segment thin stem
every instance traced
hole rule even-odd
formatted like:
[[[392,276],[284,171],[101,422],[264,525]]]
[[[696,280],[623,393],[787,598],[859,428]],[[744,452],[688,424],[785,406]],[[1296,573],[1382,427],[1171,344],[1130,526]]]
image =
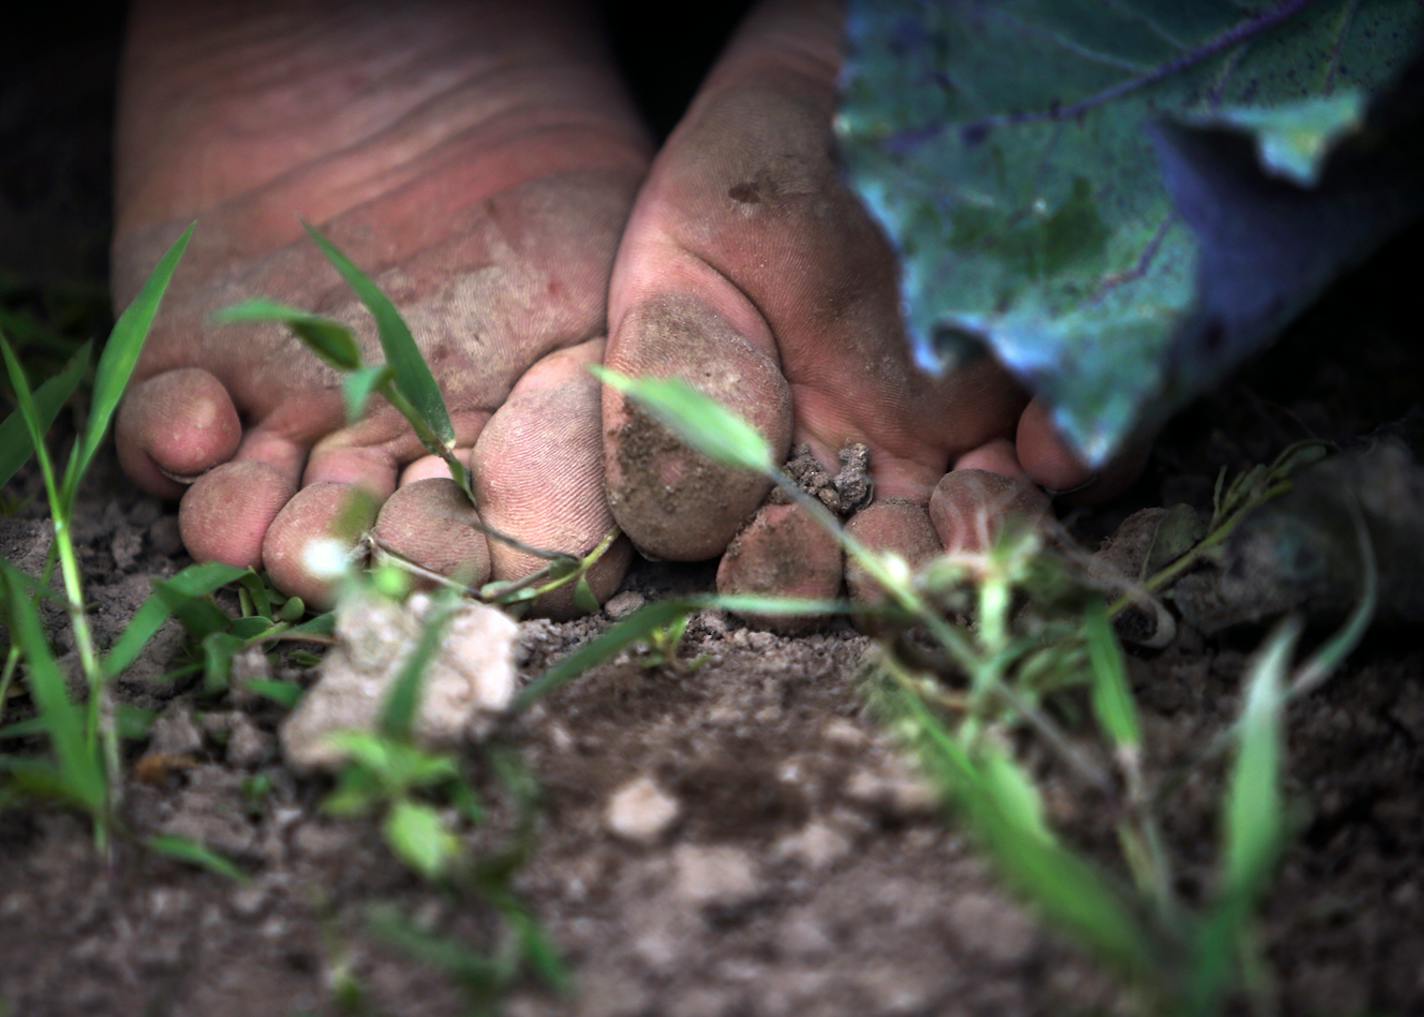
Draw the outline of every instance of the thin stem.
[[[424,422],[419,413],[398,389],[393,379],[388,379],[379,389],[380,393],[407,419],[425,448],[442,459],[448,466],[453,477],[472,505],[476,505],[470,471]],[[550,561],[574,560],[570,555],[538,548],[527,544],[503,532],[476,518],[471,525],[491,539],[497,540],[522,553]]]
[[[0,673],[0,720],[3,720],[10,689],[20,657],[19,645],[12,645],[8,651],[3,669]]]
[[[1206,553],[1225,542],[1248,514],[1291,489],[1291,481],[1285,480],[1267,489],[1232,513],[1216,528],[1188,551],[1145,581],[1143,585],[1148,592],[1155,592],[1171,584],[1177,578],[1194,566]],[[1109,607],[1109,617],[1115,617],[1134,603],[1134,595],[1128,594],[1121,597]]]

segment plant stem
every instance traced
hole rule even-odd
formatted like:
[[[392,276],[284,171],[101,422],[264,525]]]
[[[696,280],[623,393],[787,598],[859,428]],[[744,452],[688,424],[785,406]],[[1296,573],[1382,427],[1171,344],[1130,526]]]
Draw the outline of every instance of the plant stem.
[[[1267,489],[1232,513],[1221,524],[1185,553],[1170,563],[1148,579],[1143,584],[1146,590],[1154,592],[1169,585],[1182,574],[1192,567],[1209,551],[1225,542],[1244,518],[1254,510],[1291,489],[1291,481],[1285,480]],[[1133,604],[1134,598],[1129,594],[1121,597],[1109,607],[1109,617],[1115,617]]]
[[[0,720],[3,720],[10,689],[20,657],[19,645],[12,645],[8,651],[3,669],[0,673]]]

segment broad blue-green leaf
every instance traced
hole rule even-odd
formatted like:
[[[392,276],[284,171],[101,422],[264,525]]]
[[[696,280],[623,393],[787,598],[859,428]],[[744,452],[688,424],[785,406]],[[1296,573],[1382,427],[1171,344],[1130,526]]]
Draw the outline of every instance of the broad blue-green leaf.
[[[420,352],[408,327],[393,303],[368,276],[315,227],[306,225],[307,232],[367,308],[376,322],[379,339],[399,390],[410,402],[434,436],[448,448],[454,448],[454,431],[439,386]]]
[[[363,364],[358,344],[349,329],[339,322],[264,299],[255,299],[218,311],[213,318],[219,324],[254,323],[272,323],[285,325],[314,353],[324,362],[335,369],[345,372],[359,370]]]
[[[1276,106],[1234,106],[1188,117],[1186,122],[1201,127],[1225,126],[1239,129],[1254,138],[1259,162],[1266,171],[1307,187],[1317,185],[1324,166],[1325,157],[1336,143],[1359,130],[1363,124],[1366,110],[1365,95],[1356,88],[1336,94],[1309,98]]]
[[[91,344],[87,343],[70,360],[60,373],[48,379],[35,390],[33,398],[41,434],[47,433],[61,409],[81,382],[88,368],[91,354]],[[33,451],[33,445],[21,414],[18,410],[7,416],[0,428],[0,485],[7,483],[29,458]]]
[[[592,371],[603,383],[625,395],[697,451],[721,464],[766,473],[774,467],[770,445],[753,426],[738,415],[679,379],[631,378],[615,371],[594,367]]]
[[[97,367],[88,423],[66,469],[64,488],[66,504],[72,503],[74,493],[97,453],[130,380],[174,273],[186,250],[196,228],[195,223],[188,227],[158,263],[139,294],[118,318],[105,345]]]
[[[1143,415],[1164,413],[1280,329],[1332,278],[1420,212],[1418,124],[1398,127],[1373,155],[1391,164],[1380,174],[1336,165],[1329,156],[1364,119],[1351,113],[1351,95],[1373,98],[1389,87],[1417,49],[1424,11],[1414,0],[1291,0],[1248,4],[1222,0],[1122,0],[1115,2],[852,0],[848,24],[850,45],[837,128],[850,180],[901,255],[903,304],[910,337],[925,366],[948,369],[982,341],[1055,408],[1055,420],[1087,459],[1101,463]],[[1320,179],[1316,191],[1303,191],[1302,179]]]

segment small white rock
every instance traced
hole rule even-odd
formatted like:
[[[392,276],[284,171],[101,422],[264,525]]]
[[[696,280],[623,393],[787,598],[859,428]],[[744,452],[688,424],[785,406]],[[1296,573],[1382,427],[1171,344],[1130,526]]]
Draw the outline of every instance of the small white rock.
[[[337,608],[336,631],[337,645],[321,663],[318,681],[282,726],[281,739],[287,762],[297,769],[336,769],[343,761],[343,754],[329,743],[329,734],[345,730],[375,730],[388,695],[417,644],[431,605],[429,598],[414,595],[406,607],[374,594],[362,594],[343,601]],[[427,667],[415,729],[416,739],[429,744],[455,744],[468,734],[476,735],[512,701],[517,679],[513,656],[518,624],[496,609],[478,603],[460,605],[447,623],[440,649]]]
[[[631,842],[646,845],[655,843],[676,822],[681,810],[679,801],[665,791],[650,777],[642,776],[622,786],[611,796],[605,814],[605,825],[614,835]]]
[[[604,610],[610,618],[616,621],[624,619],[643,607],[646,601],[643,595],[631,590],[625,590],[611,597],[604,606]]]

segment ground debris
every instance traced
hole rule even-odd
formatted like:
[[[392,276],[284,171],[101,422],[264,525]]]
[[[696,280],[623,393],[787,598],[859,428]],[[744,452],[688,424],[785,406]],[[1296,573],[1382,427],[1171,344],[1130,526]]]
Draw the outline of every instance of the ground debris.
[[[413,595],[404,606],[370,592],[346,599],[337,609],[336,631],[337,645],[321,663],[318,681],[283,725],[280,739],[288,763],[299,769],[331,769],[341,764],[343,755],[328,743],[328,735],[341,730],[374,730],[387,696],[430,618],[433,602],[422,594]],[[458,607],[447,623],[441,647],[427,669],[415,731],[417,739],[436,744],[455,744],[509,704],[516,686],[514,644],[519,632],[516,623],[495,608],[473,602]]]
[[[857,442],[843,447],[838,454],[840,469],[834,476],[822,465],[808,444],[802,443],[794,448],[784,467],[785,472],[804,491],[822,503],[826,508],[842,517],[851,515],[870,504],[874,497],[874,486],[870,473],[870,450],[865,444]],[[774,503],[786,503],[785,494],[774,491],[769,500]]]
[[[615,791],[609,801],[604,820],[610,832],[624,840],[640,844],[652,844],[658,841],[678,819],[681,812],[681,803],[646,775],[632,780]]]

